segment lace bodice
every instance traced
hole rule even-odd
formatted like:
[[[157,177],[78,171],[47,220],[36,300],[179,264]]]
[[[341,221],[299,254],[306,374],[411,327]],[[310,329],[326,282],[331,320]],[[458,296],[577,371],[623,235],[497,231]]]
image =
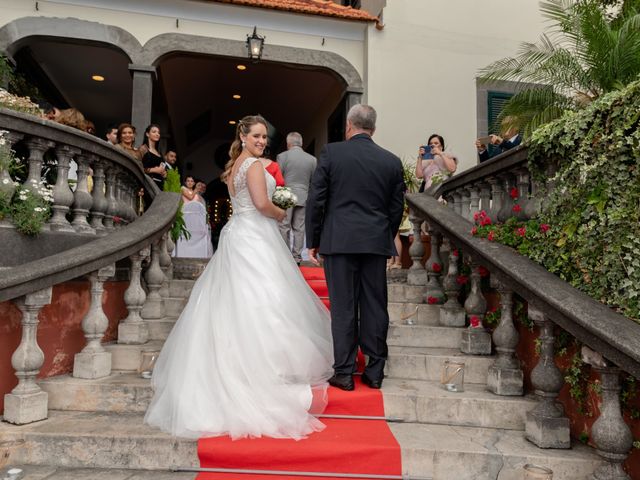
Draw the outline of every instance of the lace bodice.
[[[233,184],[235,192],[235,196],[230,194],[234,214],[235,213],[242,213],[256,210],[251,198],[247,184],[247,169],[255,162],[260,162],[257,158],[250,157],[245,160],[236,173],[233,180]],[[275,180],[265,169],[264,172],[267,185],[267,193],[270,199],[272,197],[275,190],[276,184]]]

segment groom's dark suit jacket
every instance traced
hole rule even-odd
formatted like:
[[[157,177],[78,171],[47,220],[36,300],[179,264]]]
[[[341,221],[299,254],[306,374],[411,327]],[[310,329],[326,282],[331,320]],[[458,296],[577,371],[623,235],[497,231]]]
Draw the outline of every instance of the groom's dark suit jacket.
[[[371,137],[365,134],[357,134],[347,141],[329,144],[324,147],[319,158],[306,208],[307,247],[319,249],[319,254],[372,254],[388,256],[396,255],[393,241],[402,219],[404,185],[401,161],[398,157],[375,144]]]

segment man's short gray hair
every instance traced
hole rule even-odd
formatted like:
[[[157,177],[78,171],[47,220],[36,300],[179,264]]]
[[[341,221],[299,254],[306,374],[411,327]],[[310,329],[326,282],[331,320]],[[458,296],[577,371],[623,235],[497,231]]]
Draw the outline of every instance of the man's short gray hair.
[[[287,135],[286,140],[287,144],[291,146],[297,146],[302,147],[303,143],[303,139],[301,134],[297,132],[291,132]]]
[[[374,108],[368,105],[360,104],[355,104],[349,111],[347,115],[347,121],[351,123],[355,128],[363,130],[374,131],[376,127],[377,114]]]

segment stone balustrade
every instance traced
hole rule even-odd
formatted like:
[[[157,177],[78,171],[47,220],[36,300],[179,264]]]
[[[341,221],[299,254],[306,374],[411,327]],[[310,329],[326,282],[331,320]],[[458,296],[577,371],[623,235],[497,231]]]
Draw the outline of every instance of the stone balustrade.
[[[22,338],[11,359],[19,384],[5,396],[4,421],[16,424],[25,424],[47,418],[47,395],[38,385],[36,378],[45,360],[38,338],[39,312],[52,301],[52,287],[73,280],[88,281],[90,286],[90,306],[80,324],[87,343],[74,357],[73,376],[80,379],[97,379],[111,374],[111,355],[101,344],[109,323],[104,308],[104,283],[115,275],[115,263],[129,272],[129,286],[123,296],[129,315],[120,320],[118,343],[143,344],[148,340],[147,319],[162,317],[163,294],[168,295],[167,282],[172,272],[168,233],[179,205],[179,195],[159,191],[152,180],[144,175],[141,164],[124,152],[97,138],[74,129],[28,115],[0,109],[0,128],[18,155],[22,153],[27,166],[26,179],[11,178],[9,171],[0,171],[0,177],[36,193],[43,177],[55,178],[51,217],[38,237],[26,239],[5,220],[0,225],[0,241],[9,246],[0,260],[0,302],[13,301],[22,313]],[[152,201],[142,216],[137,213],[137,193],[142,186],[146,189]],[[77,163],[77,181],[74,189],[70,188],[68,174],[71,162]],[[147,271],[143,274],[142,262],[150,256]],[[148,296],[141,282],[143,277],[147,279]],[[92,190],[88,178],[94,179]]]
[[[519,341],[512,314],[513,295],[517,293],[528,305],[528,316],[539,329],[539,357],[529,377],[539,404],[526,415],[525,437],[541,448],[571,448],[569,420],[556,398],[564,384],[563,376],[554,361],[554,326],[558,326],[572,335],[580,342],[601,355],[603,361],[594,367],[602,379],[602,396],[601,415],[593,426],[592,437],[604,462],[593,478],[601,480],[629,478],[621,467],[630,452],[633,438],[621,414],[618,373],[622,370],[640,379],[640,325],[592,299],[511,248],[473,236],[470,232],[473,213],[482,207],[492,217],[504,220],[513,214],[526,212],[521,218],[527,218],[539,209],[540,200],[528,195],[537,191],[524,164],[526,150],[518,149],[510,159],[502,157],[495,160],[502,167],[492,167],[491,176],[484,182],[478,169],[464,181],[449,180],[438,192],[449,201],[446,205],[430,196],[422,194],[406,195],[416,239],[424,222],[428,225],[432,252],[424,268],[419,261],[424,252],[421,242],[413,242],[410,251],[413,262],[407,280],[408,284],[424,288],[421,302],[435,303],[427,292],[444,292],[447,298],[440,311],[440,325],[461,328],[460,350],[464,353],[478,355],[497,354],[487,376],[487,389],[497,395],[523,395],[524,375],[516,353]],[[482,319],[486,315],[487,303],[480,289],[481,281],[480,266],[493,287],[499,293],[501,312],[498,323],[491,336],[483,326]],[[455,283],[462,258],[471,270],[470,289],[463,306],[459,297],[460,286]],[[448,270],[444,278],[434,274],[433,261],[442,257],[441,244],[448,249]],[[526,198],[521,212],[514,212],[507,193],[510,188],[517,188],[520,199]]]

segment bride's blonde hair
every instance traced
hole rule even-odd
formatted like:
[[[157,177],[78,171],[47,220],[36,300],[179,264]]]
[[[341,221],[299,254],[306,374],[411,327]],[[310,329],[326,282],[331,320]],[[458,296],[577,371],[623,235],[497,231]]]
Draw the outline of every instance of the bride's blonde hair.
[[[229,153],[230,160],[225,165],[224,171],[220,177],[223,182],[226,182],[237,159],[240,155],[243,149],[242,142],[240,135],[248,135],[252,126],[258,124],[262,124],[268,129],[266,120],[261,115],[254,115],[250,116],[246,116],[238,122],[234,140],[230,148]]]

